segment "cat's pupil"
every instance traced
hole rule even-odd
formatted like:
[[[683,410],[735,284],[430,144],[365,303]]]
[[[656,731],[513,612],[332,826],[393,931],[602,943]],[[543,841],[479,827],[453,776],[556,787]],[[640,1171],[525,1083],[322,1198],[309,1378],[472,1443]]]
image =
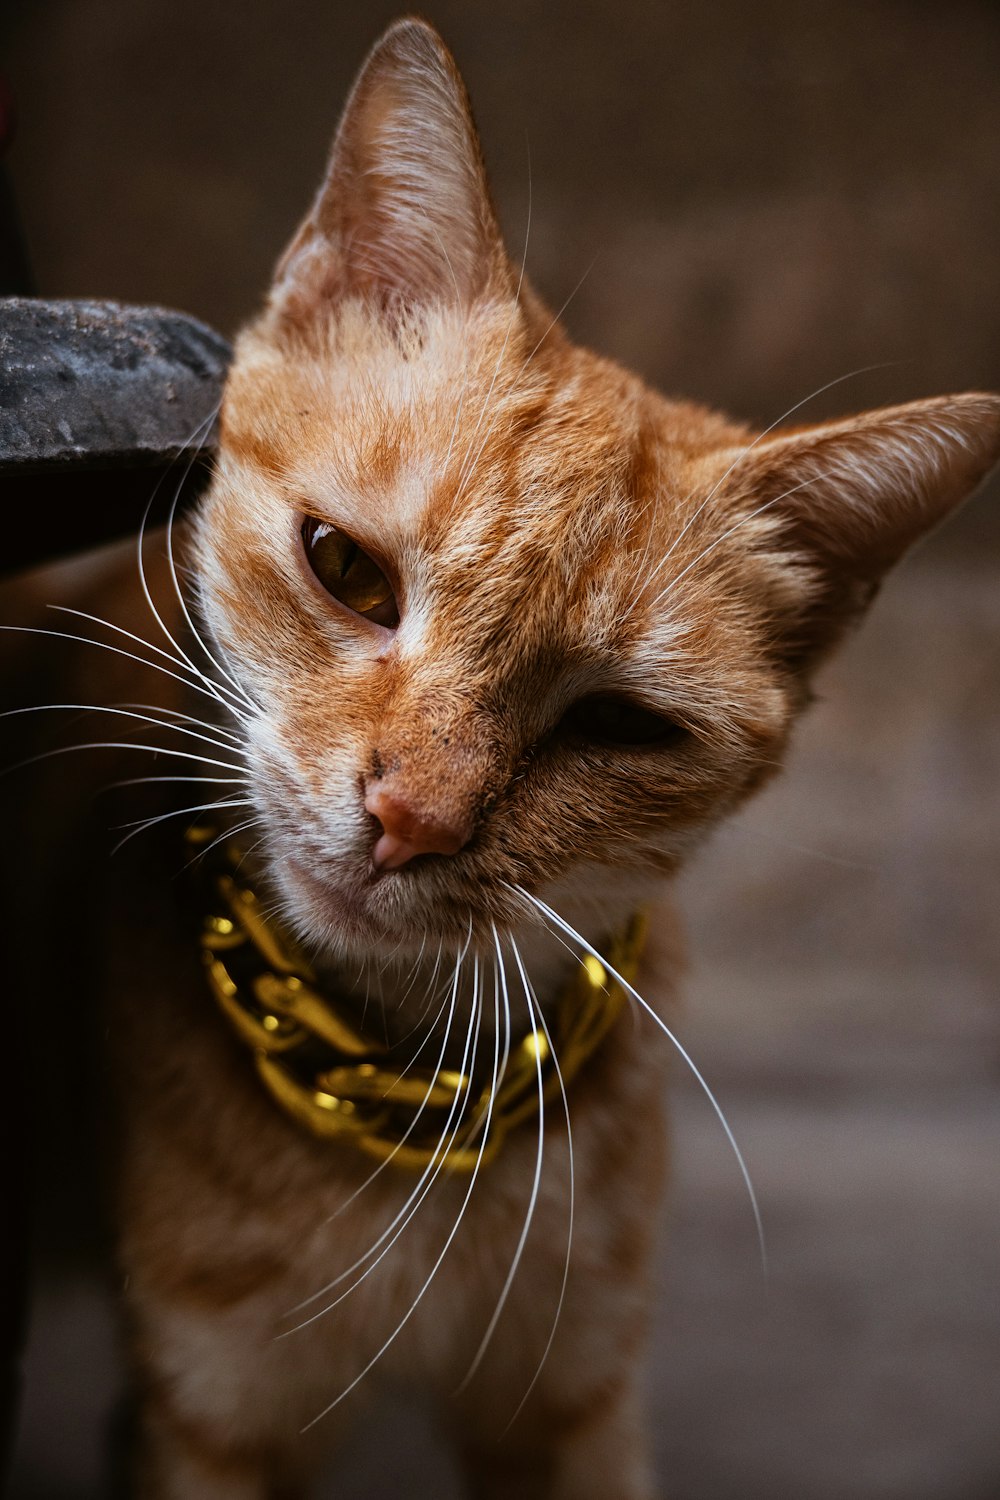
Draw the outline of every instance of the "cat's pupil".
[[[391,584],[378,564],[350,537],[329,523],[308,517],[301,528],[305,550],[314,574],[327,592],[354,613],[388,628],[395,628],[399,621],[399,612]]]
[[[625,698],[610,694],[594,694],[580,699],[568,709],[557,727],[557,734],[596,743],[623,747],[665,745],[679,741],[685,734],[683,728],[671,720]]]

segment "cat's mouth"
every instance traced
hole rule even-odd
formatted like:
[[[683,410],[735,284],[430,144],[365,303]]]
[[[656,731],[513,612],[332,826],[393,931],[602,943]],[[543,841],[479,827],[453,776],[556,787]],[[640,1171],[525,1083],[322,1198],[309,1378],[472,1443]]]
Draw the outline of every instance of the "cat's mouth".
[[[394,952],[432,940],[458,944],[467,939],[472,928],[502,919],[502,914],[488,909],[486,900],[470,900],[467,888],[459,898],[431,855],[414,860],[402,870],[377,870],[372,866],[362,879],[343,878],[328,870],[319,872],[293,853],[284,862],[278,878],[294,915],[296,926],[307,931],[318,942],[370,953],[372,949],[390,945]]]

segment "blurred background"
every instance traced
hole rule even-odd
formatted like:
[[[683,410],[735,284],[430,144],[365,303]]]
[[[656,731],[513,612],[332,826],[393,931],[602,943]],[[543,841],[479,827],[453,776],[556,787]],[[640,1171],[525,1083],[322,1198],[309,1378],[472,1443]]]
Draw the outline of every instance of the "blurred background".
[[[859,636],[826,672],[785,776],[705,851],[682,891],[692,927],[692,972],[678,1028],[727,1108],[756,1180],[769,1238],[772,1274],[764,1286],[740,1178],[710,1111],[678,1068],[675,1093],[676,1187],[665,1225],[650,1395],[663,1490],[677,1500],[989,1500],[1000,1489],[1000,498],[996,482],[902,566]],[[990,0],[716,0],[716,4],[440,0],[426,10],[452,47],[469,85],[512,254],[527,248],[528,273],[577,338],[633,366],[658,386],[766,424],[829,383],[796,416],[801,421],[949,390],[1000,387],[1000,9]],[[0,42],[22,122],[9,162],[39,293],[176,305],[230,335],[258,304],[273,264],[314,192],[342,101],[362,56],[397,7],[360,0],[170,0],[6,0]],[[69,1261],[39,1285],[15,1493],[23,1500],[77,1500],[102,1494],[101,1455],[116,1388],[113,1319],[97,1286]],[[439,1472],[435,1497],[458,1495],[433,1431],[403,1405],[358,1439],[330,1493],[373,1500],[418,1493],[412,1475]]]

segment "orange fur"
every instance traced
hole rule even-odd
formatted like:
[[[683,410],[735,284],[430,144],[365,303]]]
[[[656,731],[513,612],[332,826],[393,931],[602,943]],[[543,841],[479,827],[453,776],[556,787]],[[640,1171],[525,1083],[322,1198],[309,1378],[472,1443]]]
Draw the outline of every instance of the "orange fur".
[[[886,567],[973,488],[1000,453],[1000,398],[951,396],[822,426],[760,434],[688,403],[668,401],[614,364],[572,344],[505,258],[463,87],[439,38],[421,22],[400,22],[374,49],[348,104],[321,193],[280,266],[266,311],[240,338],[224,401],[219,468],[187,542],[202,616],[220,658],[245,692],[237,724],[261,841],[249,863],[323,973],[350,991],[363,964],[403,1064],[429,1029],[423,1007],[436,950],[492,962],[494,926],[523,953],[544,1013],[573,962],[513,888],[537,894],[596,943],[641,902],[655,899],[703,834],[776,770],[816,665],[868,603]],[[334,1310],[285,1338],[291,1313],[369,1249],[404,1202],[414,1180],[387,1169],[338,1215],[368,1173],[358,1156],[302,1136],[259,1091],[246,1060],[208,1005],[191,947],[156,906],[157,872],[117,896],[143,940],[141,955],[118,943],[114,1036],[123,1103],[121,1237],[137,1363],[150,1396],[138,1486],[142,1496],[252,1500],[299,1481],[380,1373],[445,1398],[463,1378],[503,1289],[532,1191],[537,1143],[531,1126],[518,1129],[480,1180],[439,1274],[420,1292],[462,1205],[464,1180],[443,1179],[391,1255]],[[667,1046],[650,1024],[619,1024],[570,1091],[577,1212],[565,1304],[545,1355],[562,1283],[569,1197],[569,1133],[558,1108],[545,1121],[545,1166],[526,1252],[486,1357],[451,1410],[476,1494],[635,1500],[653,1494],[636,1398],[650,1236],[666,1167],[661,1105]],[[399,605],[398,630],[353,614],[319,585],[302,544],[306,516],[345,531],[387,574]],[[378,830],[363,801],[376,782],[420,825],[457,829],[458,853],[423,855],[380,875],[371,863]],[[611,695],[677,726],[660,744],[608,743],[565,728],[576,704]],[[667,1004],[680,966],[678,939],[664,907],[639,987]],[[469,1023],[468,967],[457,983],[460,1035]],[[344,1392],[348,1397],[303,1437],[299,1431]]]

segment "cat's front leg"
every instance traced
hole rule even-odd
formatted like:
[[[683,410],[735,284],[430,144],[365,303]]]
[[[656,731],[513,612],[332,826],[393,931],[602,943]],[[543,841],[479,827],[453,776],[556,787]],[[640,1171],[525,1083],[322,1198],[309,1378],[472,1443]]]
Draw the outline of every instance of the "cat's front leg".
[[[302,1500],[310,1480],[357,1414],[357,1399],[314,1429],[304,1431],[328,1395],[328,1385],[344,1379],[318,1337],[295,1344],[275,1338],[274,1306],[293,1301],[286,1284],[266,1282],[258,1291],[211,1311],[182,1302],[180,1280],[196,1281],[202,1293],[248,1284],[250,1266],[207,1260],[180,1267],[169,1299],[150,1285],[151,1268],[137,1269],[130,1279],[130,1325],[137,1414],[129,1500]]]
[[[615,1392],[601,1391],[591,1402],[574,1411],[544,1404],[536,1409],[530,1427],[519,1433],[513,1430],[502,1441],[464,1443],[462,1449],[472,1500],[612,1500],[653,1500],[655,1492],[644,1423],[640,1415],[635,1380],[630,1373]]]
[[[305,1491],[289,1473],[280,1455],[267,1449],[234,1444],[209,1427],[181,1417],[163,1395],[149,1393],[142,1406],[129,1500],[302,1500]]]
[[[456,1428],[474,1500],[651,1500],[655,1492],[640,1391],[651,1294],[650,1262],[656,1239],[653,1231],[665,1175],[666,1141],[654,1066],[643,1081],[632,1033],[618,1038],[618,1061],[632,1077],[631,1107],[589,1119],[586,1107],[578,1115],[576,1228],[563,1297],[558,1296],[565,1265],[557,1197],[550,1200],[531,1255],[527,1253],[491,1345],[463,1397]],[[559,1181],[560,1155],[555,1137],[548,1141],[555,1181]],[[548,1319],[559,1306],[554,1332]]]

